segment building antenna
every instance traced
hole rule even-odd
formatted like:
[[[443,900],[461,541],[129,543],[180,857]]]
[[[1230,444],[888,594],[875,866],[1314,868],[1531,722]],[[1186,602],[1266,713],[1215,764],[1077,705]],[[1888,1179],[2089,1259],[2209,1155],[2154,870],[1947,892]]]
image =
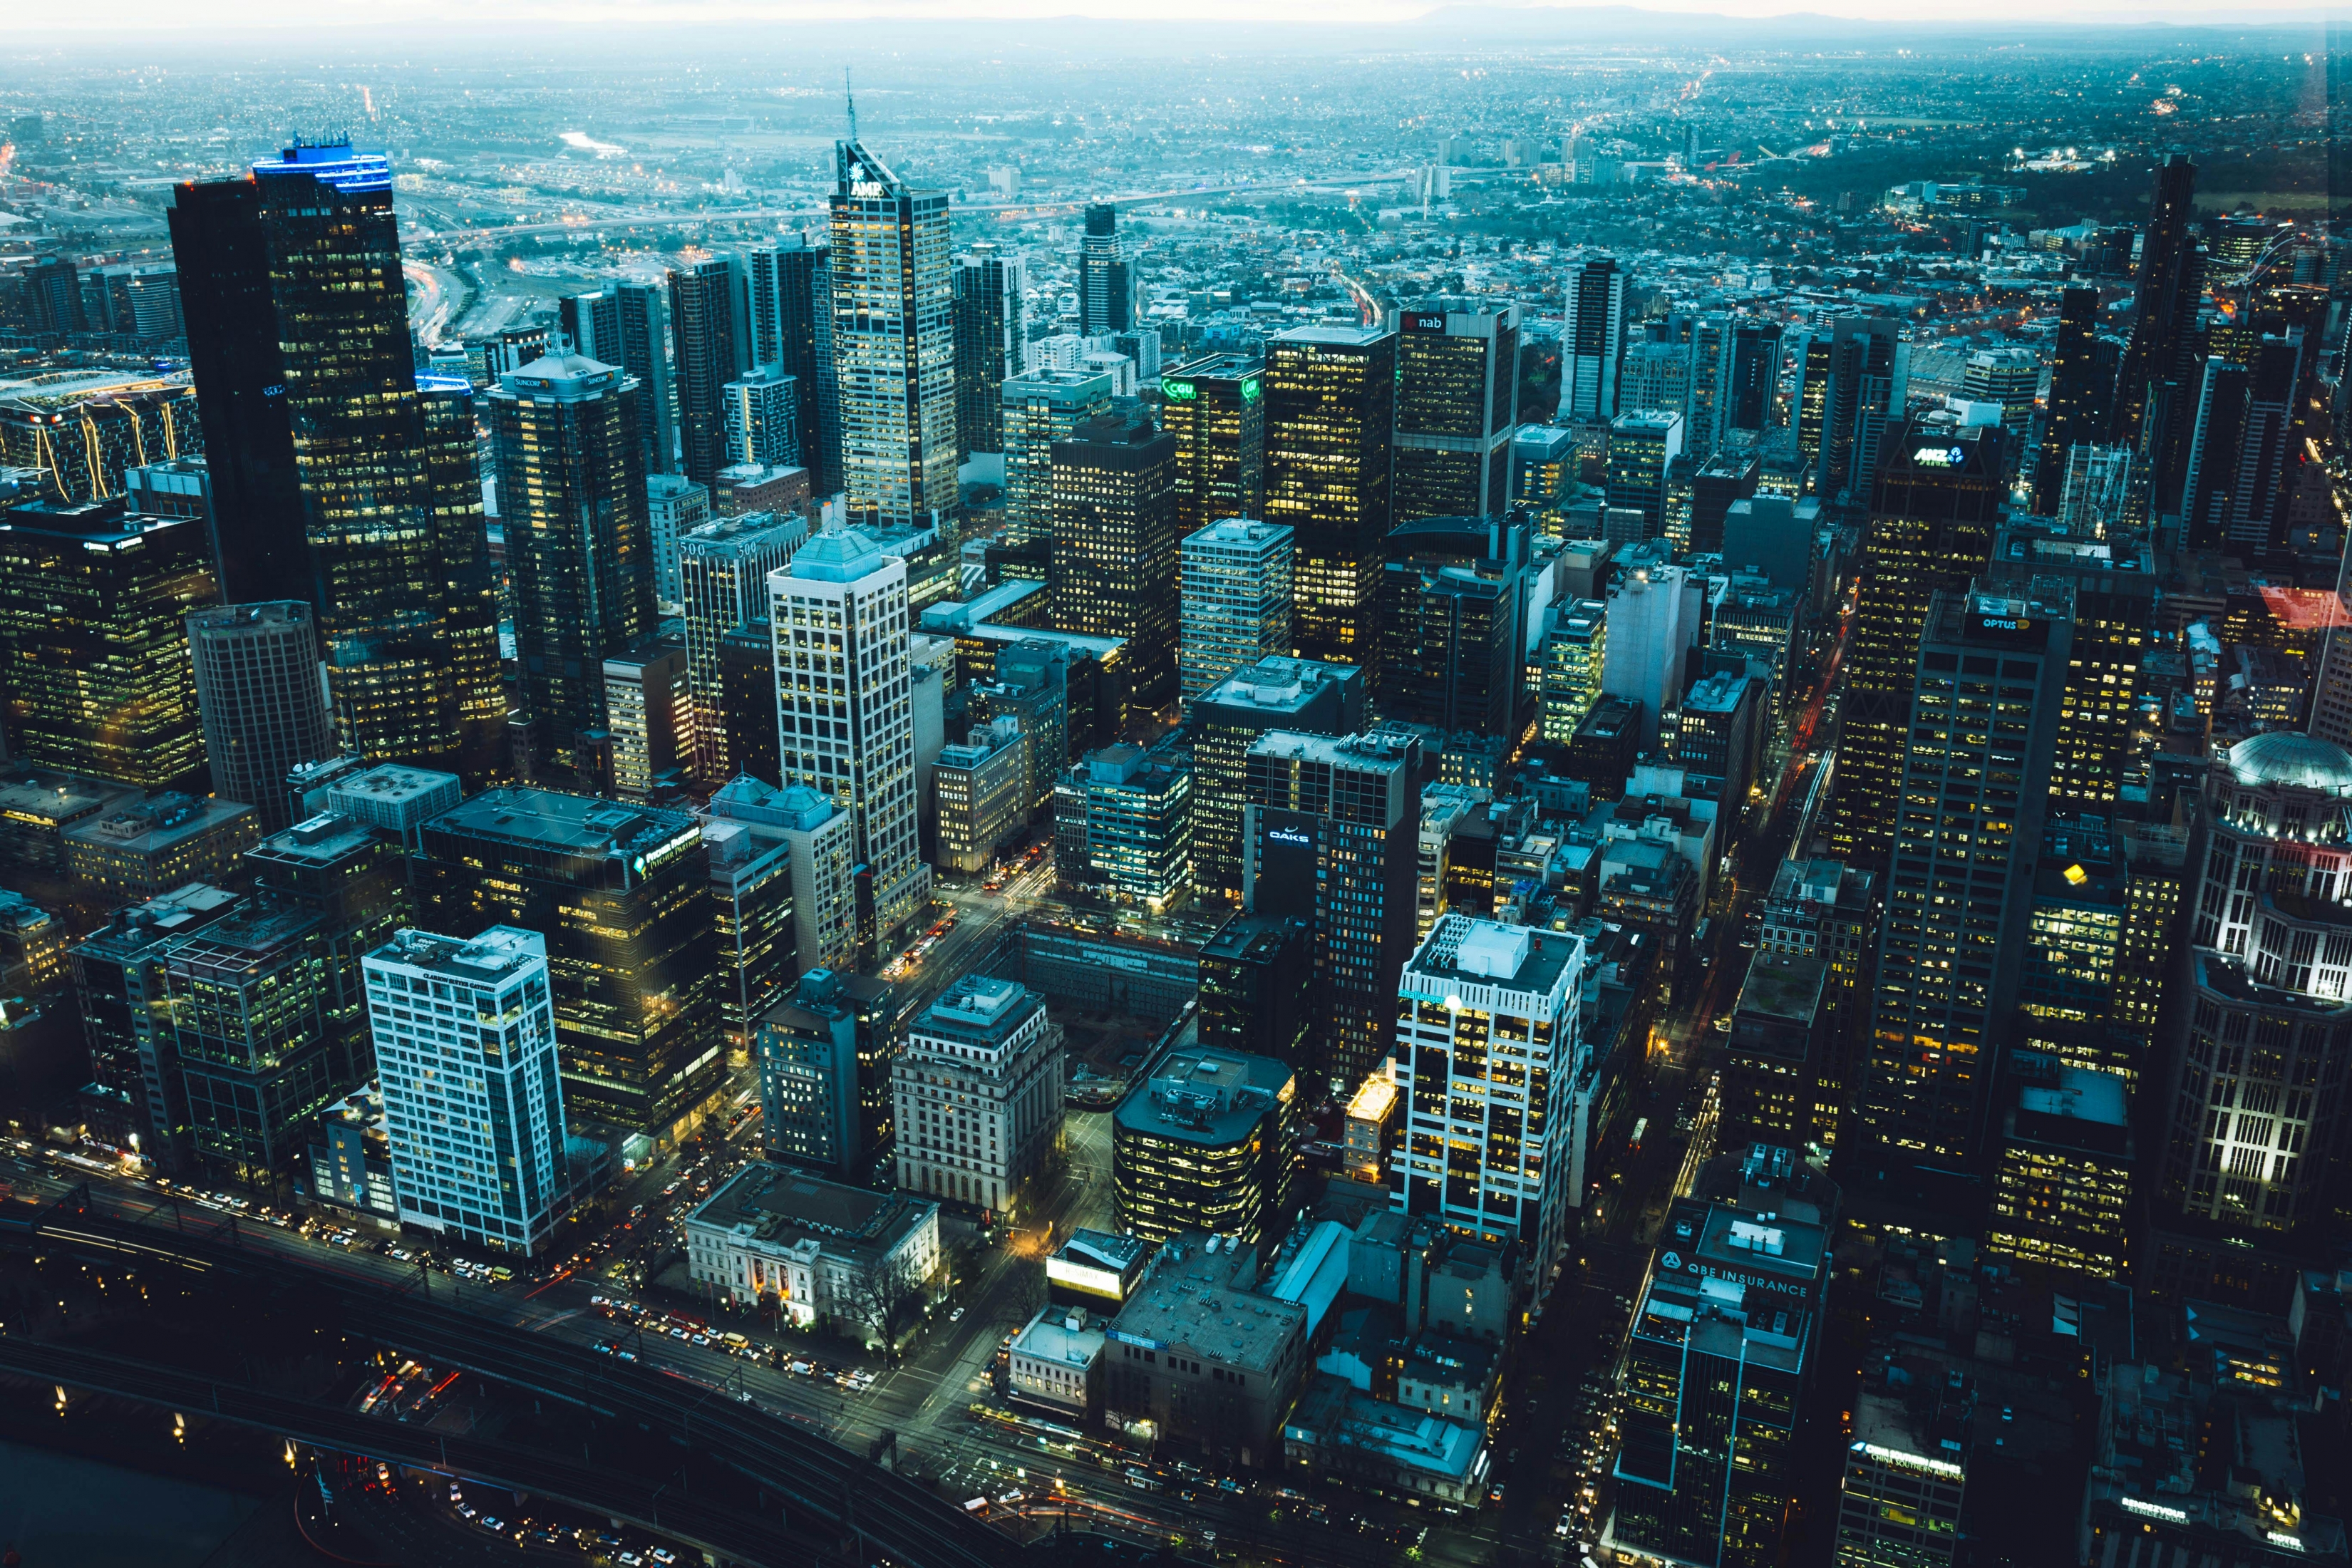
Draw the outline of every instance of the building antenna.
[[[845,96],[847,112],[848,138],[852,143],[857,142],[857,131],[854,95],[852,90],[849,67],[844,66]]]

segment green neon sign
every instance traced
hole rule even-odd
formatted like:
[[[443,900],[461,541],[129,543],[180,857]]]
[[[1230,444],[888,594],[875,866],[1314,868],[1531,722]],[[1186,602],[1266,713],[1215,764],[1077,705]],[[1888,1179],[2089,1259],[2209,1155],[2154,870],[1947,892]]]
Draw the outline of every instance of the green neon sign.
[[[1261,397],[1262,394],[1260,382],[1258,376],[1251,375],[1241,382],[1241,396],[1244,403],[1254,403]]]
[[[1193,382],[1164,378],[1161,384],[1163,395],[1171,400],[1187,401],[1196,399],[1197,394]]]

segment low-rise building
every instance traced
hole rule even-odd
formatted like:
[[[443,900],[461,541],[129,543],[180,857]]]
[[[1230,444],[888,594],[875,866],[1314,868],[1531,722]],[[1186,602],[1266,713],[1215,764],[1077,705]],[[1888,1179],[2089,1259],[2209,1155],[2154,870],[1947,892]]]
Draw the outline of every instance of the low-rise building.
[[[1154,1269],[1112,1322],[1104,1361],[1104,1421],[1114,1429],[1153,1433],[1160,1446],[1233,1460],[1245,1467],[1274,1466],[1279,1456],[1279,1426],[1308,1369],[1307,1309],[1255,1294],[1256,1257],[1235,1239],[1190,1235],[1164,1246]]]
[[[1287,1228],[1302,1163],[1296,1076],[1288,1066],[1273,1058],[1196,1047],[1171,1050],[1122,1101],[1113,1116],[1113,1167],[1120,1228],[1157,1242],[1191,1230],[1236,1237],[1248,1248],[1278,1239]]]
[[[1079,1227],[1045,1261],[1049,1300],[1055,1307],[1080,1307],[1098,1312],[1115,1312],[1141,1282],[1154,1248],[1140,1237]]]
[[[1015,1403],[1029,1405],[1088,1426],[1099,1410],[1099,1387],[1097,1374],[1108,1340],[1103,1331],[1088,1328],[1084,1310],[1050,1306],[1041,1309],[1014,1338],[1008,1351],[1009,1397]]]
[[[194,880],[226,881],[239,857],[259,840],[258,819],[250,805],[166,791],[65,829],[62,837],[66,865],[80,900],[105,908],[145,902]]]
[[[881,1193],[846,1186],[771,1163],[753,1161],[687,1215],[688,1265],[691,1279],[725,1301],[775,1305],[801,1328],[823,1321],[862,1330],[872,1339],[895,1341],[926,1305],[940,1260],[938,1205],[904,1193]]]
[[[1312,1378],[1283,1428],[1285,1457],[1289,1466],[1301,1472],[1460,1507],[1476,1505],[1482,1499],[1489,1461],[1481,1426],[1365,1394],[1342,1378],[1320,1372]]]

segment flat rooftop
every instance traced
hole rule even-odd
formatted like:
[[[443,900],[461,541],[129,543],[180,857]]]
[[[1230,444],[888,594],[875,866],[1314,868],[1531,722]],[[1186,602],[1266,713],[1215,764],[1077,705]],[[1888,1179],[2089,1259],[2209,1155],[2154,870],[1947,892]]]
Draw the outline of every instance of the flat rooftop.
[[[533,959],[544,960],[547,943],[541,933],[497,924],[468,940],[407,929],[368,956],[383,962],[394,963],[435,973],[461,984],[495,985],[513,977]]]
[[[686,834],[699,838],[697,820],[688,814],[621,804],[595,797],[524,787],[488,790],[436,816],[427,829],[532,848],[590,857],[619,858],[630,854],[642,855]]]
[[[1150,1349],[1181,1349],[1263,1375],[1269,1372],[1278,1352],[1292,1337],[1304,1331],[1307,1309],[1258,1295],[1247,1288],[1237,1288],[1236,1273],[1255,1285],[1255,1258],[1222,1250],[1208,1252],[1203,1237],[1189,1234],[1166,1246],[1160,1265],[1117,1314],[1112,1337]]]
[[[1359,667],[1271,656],[1235,672],[1214,685],[1198,700],[1198,704],[1256,715],[1289,716],[1298,714],[1322,699],[1325,692],[1351,680],[1361,682]]]
[[[1575,935],[1537,928],[1515,926],[1450,913],[1440,917],[1407,966],[1408,986],[1415,976],[1427,985],[1442,989],[1454,984],[1491,985],[1542,996],[1561,993],[1580,973],[1583,942]]]
[[[936,1207],[906,1194],[876,1192],[832,1182],[771,1163],[754,1161],[689,1213],[688,1222],[718,1227],[785,1249],[815,1239],[829,1252],[888,1256]]]
[[[969,975],[955,983],[924,1011],[912,1026],[914,1032],[985,1047],[1000,1047],[1045,1005],[1043,997],[1015,981],[983,975]]]
[[[1226,1147],[1244,1142],[1259,1124],[1296,1093],[1294,1076],[1288,1067],[1272,1058],[1209,1047],[1173,1049],[1152,1068],[1147,1079],[1121,1101],[1115,1113],[1118,1125],[1127,1131],[1206,1147]]]
[[[1736,1011],[1810,1026],[1821,1008],[1830,965],[1819,957],[1760,952],[1756,955],[1741,988]]]

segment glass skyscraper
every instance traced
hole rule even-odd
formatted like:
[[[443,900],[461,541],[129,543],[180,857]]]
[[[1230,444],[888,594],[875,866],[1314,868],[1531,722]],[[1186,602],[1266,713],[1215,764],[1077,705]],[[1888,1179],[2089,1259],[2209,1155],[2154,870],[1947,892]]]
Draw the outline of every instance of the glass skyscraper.
[[[1400,320],[1395,418],[1395,516],[1405,523],[1429,517],[1486,515],[1507,510],[1511,475],[1511,440],[1516,428],[1519,310],[1511,304],[1498,310],[1405,310]]]
[[[1383,543],[1391,523],[1391,466],[1398,334],[1389,328],[1299,327],[1266,342],[1266,521],[1289,525],[1297,533],[1295,651],[1298,657],[1371,667],[1377,647],[1378,595]]]
[[[1241,354],[1215,354],[1193,360],[1165,374],[1160,380],[1162,424],[1177,441],[1178,531],[1184,536],[1228,518],[1263,519],[1265,500],[1265,427],[1262,362]]]
[[[857,142],[839,142],[835,148],[837,188],[830,202],[834,345],[840,407],[843,476],[853,520],[900,526],[924,523],[958,504],[956,396],[948,193],[913,189]]]

